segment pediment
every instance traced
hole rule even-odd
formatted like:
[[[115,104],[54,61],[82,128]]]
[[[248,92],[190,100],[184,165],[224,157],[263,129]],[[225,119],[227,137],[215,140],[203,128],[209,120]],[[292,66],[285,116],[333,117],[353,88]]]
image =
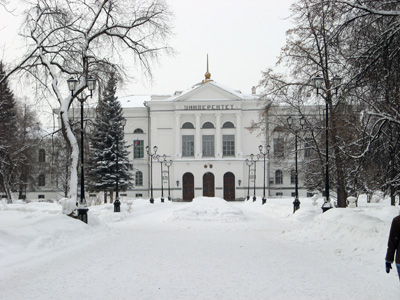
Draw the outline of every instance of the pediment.
[[[197,85],[192,89],[188,91],[183,93],[177,97],[172,101],[176,102],[180,102],[203,101],[238,101],[243,100],[239,92],[225,88],[213,82],[208,82],[206,83]]]

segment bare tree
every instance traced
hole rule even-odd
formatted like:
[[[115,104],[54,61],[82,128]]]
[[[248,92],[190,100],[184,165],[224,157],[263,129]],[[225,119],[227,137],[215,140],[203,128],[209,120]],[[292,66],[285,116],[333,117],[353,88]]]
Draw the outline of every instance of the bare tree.
[[[24,32],[26,39],[29,44],[26,56],[6,74],[6,78],[21,71],[35,79],[48,93],[58,101],[63,135],[71,151],[71,158],[69,192],[70,200],[68,205],[76,204],[77,192],[77,171],[79,152],[77,141],[70,126],[68,111],[73,101],[87,86],[88,76],[94,76],[101,84],[109,72],[113,71],[123,73],[123,66],[126,61],[134,61],[147,75],[151,76],[151,62],[155,60],[163,53],[167,53],[171,50],[166,43],[171,31],[171,14],[165,1],[159,0],[125,1],[121,0],[35,0],[27,11]],[[72,96],[66,86],[66,79],[72,76],[76,77],[80,80],[77,87]]]
[[[336,35],[347,41],[343,50],[348,66],[347,73],[349,78],[348,89],[352,98],[363,105],[360,138],[344,148],[350,156],[364,163],[368,162],[369,166],[374,165],[374,170],[365,166],[361,169],[372,171],[373,176],[366,177],[369,186],[378,187],[391,196],[392,205],[395,205],[395,195],[400,189],[400,170],[398,166],[400,161],[400,103],[399,99],[400,87],[398,83],[400,79],[400,54],[398,50],[398,45],[400,41],[400,1],[368,1],[362,0],[360,1],[336,1],[343,3],[349,10],[342,20],[342,24],[338,29]],[[367,183],[363,180],[363,186]]]
[[[331,1],[309,0],[299,0],[291,8],[296,25],[287,32],[287,41],[281,52],[277,65],[283,65],[289,69],[290,76],[280,75],[270,70],[265,71],[260,84],[265,90],[265,98],[288,103],[301,114],[305,114],[306,107],[311,105],[323,107],[325,103],[328,109],[329,123],[329,161],[330,171],[335,174],[332,181],[336,187],[338,198],[339,207],[345,207],[347,195],[346,190],[344,156],[340,147],[342,140],[340,135],[343,124],[339,118],[338,107],[343,103],[344,99],[340,94],[336,96],[336,89],[333,85],[333,78],[344,69],[344,61],[339,50],[341,42],[339,38],[333,35],[340,21],[340,17],[343,12],[345,5],[336,5]],[[315,178],[325,178],[324,170],[326,155],[321,142],[324,136],[321,130],[321,118],[314,119],[322,115],[314,114],[313,119],[308,122],[316,126],[312,136],[315,140],[315,150],[319,151],[315,159],[320,161],[320,174],[313,173]],[[318,75],[323,77],[323,89],[321,89],[318,97],[311,97],[315,92],[312,86],[312,79]],[[320,180],[319,184],[324,183]]]

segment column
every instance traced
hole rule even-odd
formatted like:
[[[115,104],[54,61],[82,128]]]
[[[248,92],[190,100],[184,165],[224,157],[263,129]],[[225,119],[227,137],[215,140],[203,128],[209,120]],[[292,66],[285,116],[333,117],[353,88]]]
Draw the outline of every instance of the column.
[[[216,126],[215,145],[215,157],[217,158],[221,158],[222,156],[222,143],[221,138],[222,140],[221,131],[221,113],[217,113],[215,114],[216,118]]]
[[[181,130],[180,120],[181,114],[176,113],[175,116],[175,158],[181,158],[182,154],[181,143]]]
[[[236,116],[236,138],[235,142],[236,146],[236,157],[241,157],[243,156],[242,149],[242,126],[241,113],[237,113]]]
[[[195,135],[195,158],[198,159],[202,158],[202,152],[201,133],[201,113],[196,113],[195,116],[196,116]]]

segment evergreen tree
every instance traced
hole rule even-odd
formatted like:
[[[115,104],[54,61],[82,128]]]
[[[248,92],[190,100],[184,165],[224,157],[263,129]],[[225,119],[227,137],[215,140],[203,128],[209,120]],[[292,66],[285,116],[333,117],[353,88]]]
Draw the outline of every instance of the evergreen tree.
[[[18,127],[16,109],[16,104],[14,96],[10,88],[7,80],[3,80],[0,84],[0,121],[1,119],[0,128],[0,186],[1,192],[6,194],[9,202],[13,199],[11,193],[13,185],[13,181],[15,178],[15,172],[18,167],[18,154],[20,150],[18,146]],[[4,66],[0,60],[0,79],[5,75]]]
[[[97,113],[94,126],[95,129],[91,141],[92,154],[88,164],[90,168],[88,171],[89,185],[89,190],[96,191],[114,191],[118,179],[119,191],[123,191],[132,187],[131,181],[132,179],[131,171],[133,167],[128,158],[129,153],[124,138],[124,133],[122,124],[125,120],[123,116],[122,106],[115,95],[117,80],[114,73],[112,73],[97,107]]]

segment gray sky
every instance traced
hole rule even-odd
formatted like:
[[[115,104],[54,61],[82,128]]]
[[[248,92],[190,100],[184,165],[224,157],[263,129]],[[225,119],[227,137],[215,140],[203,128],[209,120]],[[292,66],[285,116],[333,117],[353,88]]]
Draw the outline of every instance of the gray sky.
[[[153,81],[149,82],[147,78],[142,78],[138,72],[133,72],[137,80],[126,85],[118,91],[119,96],[135,94],[170,94],[177,90],[184,90],[203,80],[206,69],[206,56],[209,55],[209,70],[211,74],[211,79],[247,93],[251,93],[251,87],[258,84],[261,77],[261,70],[274,66],[281,49],[285,42],[285,33],[291,26],[287,19],[289,15],[289,8],[293,0],[172,0],[167,1],[175,15],[174,26],[175,36],[171,39],[170,44],[178,53],[172,57],[163,56],[158,64],[153,67]],[[20,20],[0,8],[0,54],[6,62],[11,54],[19,53],[16,49],[18,42],[16,35]],[[11,0],[11,7],[17,7],[15,12],[17,16],[22,9],[19,0]]]

